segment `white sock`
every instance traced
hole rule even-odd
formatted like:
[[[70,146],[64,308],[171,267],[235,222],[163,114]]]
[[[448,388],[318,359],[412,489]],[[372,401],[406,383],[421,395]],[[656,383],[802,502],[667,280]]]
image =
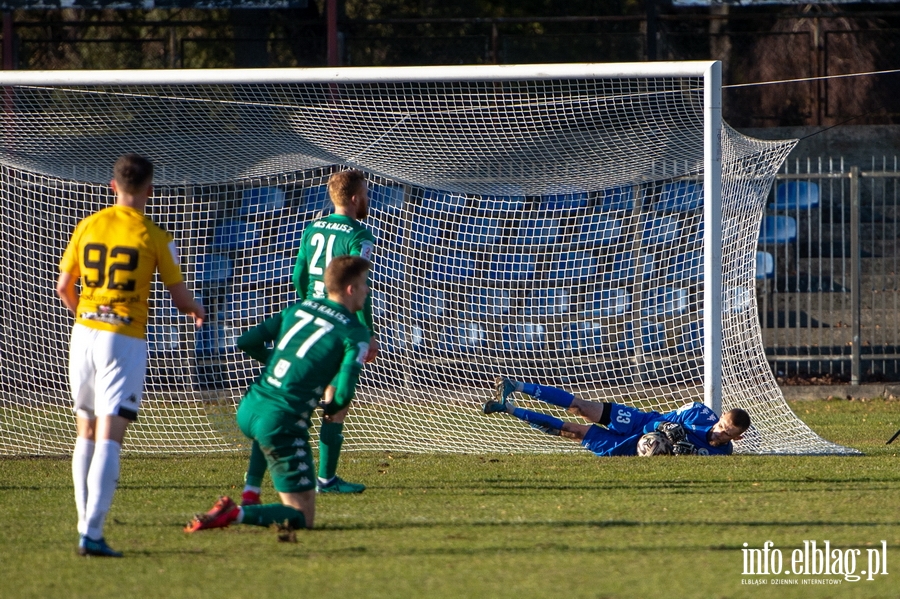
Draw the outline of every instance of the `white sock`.
[[[248,485],[245,485],[243,492],[251,491],[257,494],[257,495],[261,494],[261,487],[252,486]]]
[[[96,446],[87,479],[88,497],[85,520],[87,525],[86,533],[88,537],[97,540],[103,538],[103,529],[106,516],[111,506],[112,500],[117,486],[120,468],[120,462],[119,457],[122,445],[112,440],[101,440],[96,442]]]
[[[77,529],[79,534],[86,534],[86,526],[85,517],[88,494],[87,478],[95,447],[95,441],[82,437],[77,436],[72,457],[72,473],[77,514],[78,518]]]

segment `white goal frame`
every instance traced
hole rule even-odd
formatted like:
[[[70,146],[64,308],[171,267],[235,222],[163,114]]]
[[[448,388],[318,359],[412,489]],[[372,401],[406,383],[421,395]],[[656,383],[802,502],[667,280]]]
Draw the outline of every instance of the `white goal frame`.
[[[697,398],[718,413],[730,406],[723,399],[728,357],[723,355],[723,328],[735,305],[727,305],[729,290],[724,288],[723,274],[727,268],[738,269],[743,286],[754,253],[744,246],[727,266],[723,250],[723,161],[726,136],[747,155],[768,154],[771,177],[794,142],[763,142],[741,136],[723,124],[721,63],[717,60],[613,64],[497,65],[425,67],[274,69],[0,72],[0,87],[43,90],[58,89],[68,94],[89,96],[94,85],[108,89],[122,87],[119,95],[154,102],[157,89],[187,89],[191,87],[240,86],[279,89],[297,85],[384,87],[454,82],[552,82],[669,78],[692,78],[702,80],[702,325],[702,396]],[[777,421],[791,422],[785,428],[806,439],[793,445],[765,432],[754,434],[744,447],[744,452],[790,452],[844,453],[848,450],[821,440],[791,413],[772,377],[758,362],[762,346],[757,323],[746,321],[750,331],[743,343],[754,352],[753,378],[737,386],[742,391],[750,387],[763,406],[771,402]],[[190,431],[176,434],[172,442],[162,430],[163,441],[136,442],[130,450],[151,452],[210,451],[231,450],[241,445],[241,440],[223,435],[220,421],[208,426],[201,414],[197,429],[220,439],[193,444]],[[545,439],[533,440],[531,431],[511,433],[513,424],[492,422],[483,426],[500,426],[500,438],[484,443],[485,450],[570,451],[573,447]],[[351,424],[348,430],[348,449],[408,449],[412,451],[472,451],[473,444],[455,448],[452,441],[427,441],[407,446],[395,440],[384,445],[377,438],[384,426],[362,426],[375,437],[357,443]],[[60,178],[70,171],[72,181],[83,181],[76,168],[45,173],[36,150],[21,151],[10,142],[9,148],[0,152],[0,165],[12,172],[33,171],[42,176]],[[366,162],[369,145],[343,154],[333,168],[360,167],[371,176],[406,186],[420,184],[411,178]],[[157,172],[168,186],[189,185],[197,178],[196,171],[178,171],[177,164],[157,160]],[[64,442],[43,440],[20,449],[0,444],[0,453],[58,453]],[[479,397],[465,390],[451,397],[449,404],[476,415]],[[31,125],[27,117],[10,116],[5,120],[5,140],[15,138],[20,126]],[[757,189],[748,223],[743,224],[744,235],[758,212],[761,219],[764,197]],[[189,103],[208,102],[202,97],[175,97],[177,93],[164,99]],[[392,135],[393,129],[386,126],[371,141],[370,147]],[[756,308],[752,298],[743,298],[740,310],[746,313]],[[278,177],[277,171],[243,175],[250,178]],[[236,396],[225,402],[223,419],[227,421]],[[628,397],[619,397],[600,394],[592,399],[629,401]],[[428,402],[426,390],[415,390],[415,401]],[[471,201],[479,192],[452,191]],[[91,185],[102,186],[103,175],[89,176]],[[134,140],[120,152],[141,151]],[[752,174],[735,176],[729,184],[753,178]],[[7,427],[0,411],[0,432]],[[360,398],[364,405],[367,393],[363,385]],[[7,93],[7,108],[16,108]],[[767,173],[753,181],[766,183]],[[185,132],[185,145],[190,145],[190,132]],[[227,105],[229,100],[217,99],[218,104]],[[650,84],[646,96],[655,93]],[[263,99],[257,107],[268,108]],[[259,169],[271,168],[266,162]],[[648,401],[646,393],[638,399]]]

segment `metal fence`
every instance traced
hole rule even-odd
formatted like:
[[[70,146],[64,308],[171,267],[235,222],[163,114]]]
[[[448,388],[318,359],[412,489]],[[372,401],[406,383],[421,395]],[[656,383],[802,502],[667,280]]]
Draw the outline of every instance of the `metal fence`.
[[[791,160],[777,177],[761,227],[757,260],[757,296],[764,343],[770,363],[777,376],[828,376],[853,383],[880,380],[897,380],[900,357],[900,290],[897,283],[900,270],[900,174],[897,157],[873,159],[869,167],[847,166],[842,159]]]

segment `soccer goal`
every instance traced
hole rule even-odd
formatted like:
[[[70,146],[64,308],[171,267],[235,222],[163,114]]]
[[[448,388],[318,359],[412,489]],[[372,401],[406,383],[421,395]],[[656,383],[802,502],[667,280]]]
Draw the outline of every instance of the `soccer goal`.
[[[821,439],[790,411],[772,376],[761,343],[754,284],[756,238],[771,180],[795,141],[760,141],[739,134],[721,121],[720,65],[716,62],[675,63],[397,68],[3,73],[0,236],[6,262],[0,273],[0,454],[68,454],[75,434],[67,383],[69,317],[54,293],[59,258],[77,221],[114,201],[108,187],[113,161],[124,152],[142,153],[156,163],[155,191],[147,213],[177,238],[189,287],[205,302],[210,320],[201,331],[172,310],[159,282],[154,290],[148,334],[149,368],[141,416],[125,441],[131,453],[229,451],[247,447],[234,425],[233,410],[260,367],[233,347],[238,334],[294,301],[290,275],[300,234],[307,222],[330,209],[324,183],[335,170],[351,167],[367,172],[372,205],[367,223],[379,241],[373,276],[375,313],[382,354],[365,371],[347,428],[345,448],[423,452],[578,451],[577,445],[543,435],[512,419],[481,415],[495,375],[561,386],[585,398],[666,411],[695,400],[720,410],[742,406],[756,423],[738,452],[839,453],[852,451]]]

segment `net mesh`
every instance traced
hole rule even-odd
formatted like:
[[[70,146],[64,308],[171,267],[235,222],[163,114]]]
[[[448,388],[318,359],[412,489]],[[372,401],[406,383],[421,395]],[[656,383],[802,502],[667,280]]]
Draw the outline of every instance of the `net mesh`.
[[[377,238],[373,294],[381,352],[376,363],[366,366],[345,432],[345,448],[434,452],[579,451],[578,445],[540,434],[517,420],[479,413],[497,375],[561,386],[585,398],[665,411],[703,398],[703,205],[703,79],[699,77],[617,77],[563,80],[183,85],[23,86],[3,88],[0,233],[8,264],[0,273],[0,327],[0,454],[68,454],[75,433],[67,381],[69,316],[53,293],[59,259],[77,221],[115,201],[108,187],[113,161],[126,151],[147,155],[156,165],[154,195],[146,212],[177,239],[188,285],[207,307],[208,323],[200,330],[174,311],[160,282],[155,283],[148,326],[149,365],[140,419],[129,431],[124,449],[138,453],[233,451],[247,446],[234,424],[234,408],[260,367],[234,348],[238,334],[296,300],[289,278],[304,225],[331,209],[324,186],[331,172],[348,166],[363,169],[369,178],[370,216],[365,222]],[[723,133],[723,405],[748,409],[756,424],[736,451],[797,453],[850,452],[821,439],[792,414],[773,379],[762,348],[754,292],[755,240],[772,177],[794,143],[752,140],[726,127]],[[521,405],[565,415],[520,397]]]

